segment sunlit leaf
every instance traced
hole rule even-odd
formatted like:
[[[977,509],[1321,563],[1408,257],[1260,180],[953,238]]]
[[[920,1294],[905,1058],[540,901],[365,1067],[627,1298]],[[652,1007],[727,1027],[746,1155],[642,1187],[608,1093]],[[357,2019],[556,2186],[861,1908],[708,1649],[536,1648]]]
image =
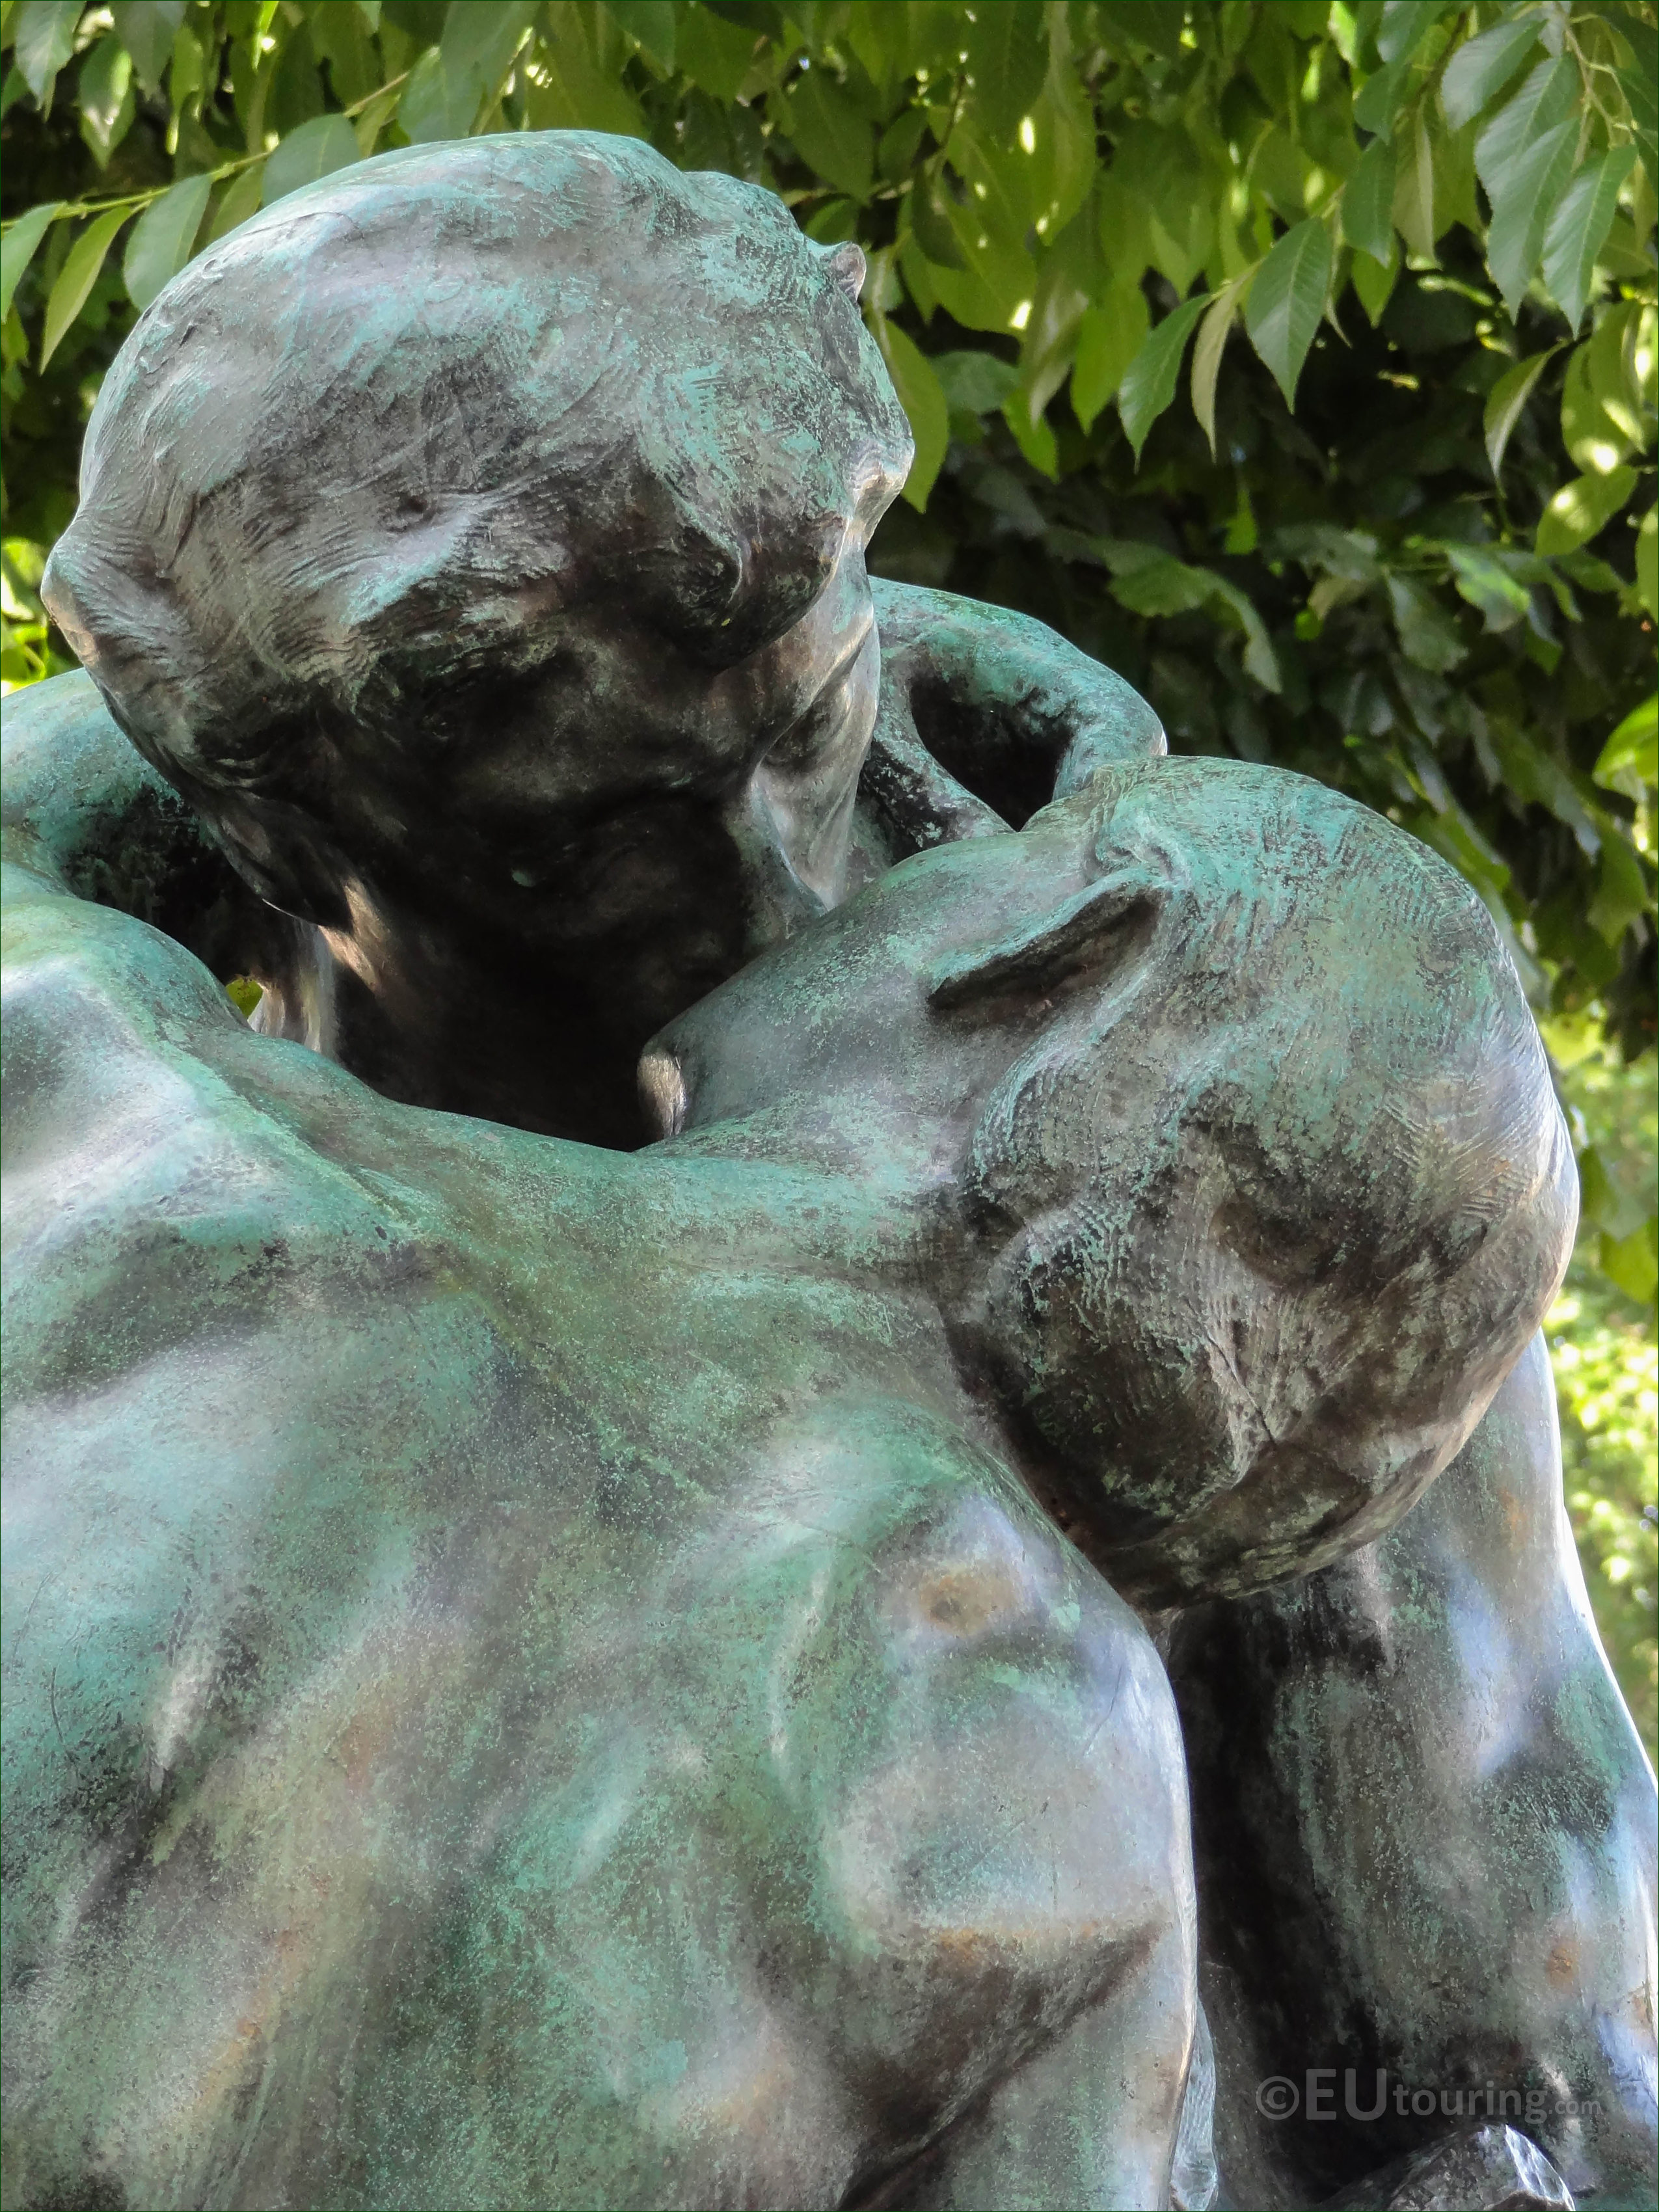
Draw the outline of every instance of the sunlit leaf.
[[[1291,407],[1303,366],[1323,314],[1332,273],[1333,247],[1329,227],[1321,220],[1310,217],[1286,232],[1269,253],[1255,276],[1246,311],[1246,326],[1257,353],[1273,374]]]
[[[1486,451],[1494,477],[1498,474],[1509,440],[1544,368],[1560,349],[1559,346],[1522,360],[1503,374],[1487,397],[1482,423]]]
[[[1542,281],[1575,332],[1582,320],[1594,281],[1596,258],[1606,241],[1617,207],[1619,193],[1635,163],[1636,149],[1629,145],[1608,150],[1575,175],[1549,219],[1542,244]]]
[[[1153,422],[1173,401],[1188,338],[1212,295],[1206,293],[1176,307],[1152,331],[1122,376],[1117,394],[1118,411],[1138,465],[1146,436]]]
[[[1515,75],[1534,47],[1544,24],[1541,10],[1524,9],[1467,42],[1454,55],[1443,73],[1440,87],[1442,107],[1449,125],[1455,131],[1474,118]]]
[[[1484,548],[1451,543],[1445,549],[1455,586],[1460,596],[1482,613],[1487,629],[1502,633],[1525,618],[1531,601],[1528,590],[1503,564]]]
[[[49,107],[54,79],[73,55],[76,32],[82,11],[81,0],[27,0],[18,9],[12,30],[15,63],[36,101],[44,108]]]
[[[1565,58],[1540,60],[1510,100],[1498,113],[1477,137],[1474,157],[1478,175],[1494,206],[1507,190],[1512,172],[1532,144],[1575,113],[1581,79],[1574,64]]]
[[[40,362],[43,370],[82,308],[100,274],[110,244],[133,211],[130,205],[110,210],[87,226],[69,252],[47,301]]]
[[[1577,121],[1569,118],[1532,143],[1520,158],[1503,172],[1504,181],[1495,199],[1486,246],[1487,264],[1511,317],[1516,314],[1538,264],[1545,233],[1576,162],[1579,134]]]
[[[1613,730],[1599,756],[1593,771],[1593,780],[1604,788],[1626,790],[1631,796],[1639,796],[1642,787],[1659,786],[1659,695],[1651,696],[1632,711]],[[1634,780],[1636,789],[1631,790],[1631,779]]]
[[[1384,0],[1376,33],[1376,45],[1382,60],[1389,63],[1414,54],[1440,10],[1431,0]]]
[[[1638,479],[1634,467],[1620,466],[1604,475],[1586,474],[1561,487],[1550,500],[1539,522],[1534,547],[1541,556],[1568,553],[1598,534],[1626,502]]]
[[[1638,442],[1628,436],[1625,422],[1609,413],[1595,390],[1590,374],[1594,340],[1577,346],[1570,356],[1562,384],[1560,424],[1562,440],[1575,465],[1583,473],[1604,475],[1622,464]]]
[[[212,191],[212,177],[204,174],[180,180],[145,210],[134,227],[125,252],[123,271],[129,296],[139,309],[146,308],[189,258]]]
[[[28,210],[0,234],[0,323],[9,312],[15,289],[62,204],[52,202]]]
[[[1635,561],[1636,586],[1638,600],[1651,618],[1659,621],[1659,508],[1650,507],[1638,529]]]
[[[1226,339],[1257,272],[1254,267],[1230,281],[1214,298],[1200,325],[1194,347],[1191,374],[1191,399],[1195,417],[1205,432],[1212,454],[1216,452],[1214,415],[1217,383]]]
[[[963,25],[975,114],[991,137],[1004,145],[1012,142],[1020,123],[1038,97],[1048,66],[1048,47],[1041,0],[996,0],[996,4],[975,9],[975,21]]]

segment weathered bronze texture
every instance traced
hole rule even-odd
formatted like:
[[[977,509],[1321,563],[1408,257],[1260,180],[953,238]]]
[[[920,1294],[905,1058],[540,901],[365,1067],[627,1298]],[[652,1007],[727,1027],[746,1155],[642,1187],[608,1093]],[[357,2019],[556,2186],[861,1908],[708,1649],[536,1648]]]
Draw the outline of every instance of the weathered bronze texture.
[[[1577,1211],[1571,1157],[1533,1022],[1485,910],[1438,859],[1365,809],[1283,772],[1169,757],[1145,703],[1036,622],[866,578],[867,538],[904,473],[908,434],[856,309],[857,255],[811,246],[766,195],[614,140],[555,133],[386,155],[288,198],[195,262],[141,319],[94,410],[79,511],[46,589],[88,669],[9,702],[6,721],[6,2203],[17,2206],[1054,2207],[1646,2204],[1652,2179],[1652,1778],[1600,1655],[1565,1527],[1540,1320],[1560,1278]],[[1522,2102],[1394,2109],[1364,2118],[1376,2073]],[[1310,2110],[1274,2118],[1262,2083],[1307,2078]],[[220,986],[242,975],[266,991],[250,1027]]]

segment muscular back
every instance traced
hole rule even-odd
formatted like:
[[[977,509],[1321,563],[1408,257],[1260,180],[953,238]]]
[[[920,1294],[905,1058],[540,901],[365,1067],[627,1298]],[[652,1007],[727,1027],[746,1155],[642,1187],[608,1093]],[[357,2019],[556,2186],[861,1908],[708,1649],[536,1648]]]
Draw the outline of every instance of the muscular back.
[[[618,1158],[390,1104],[299,1047],[252,1037],[192,958],[143,924],[72,899],[49,874],[7,881],[7,1617],[9,2202],[275,2204],[980,2202],[1010,2155],[1050,2202],[1154,2203],[1164,2190],[1191,2029],[1190,1886],[1178,1740],[1164,1676],[1132,1616],[1051,1532],[976,1434],[926,1306],[825,1258],[823,1194],[720,1158]],[[1045,2174],[1020,2146],[1047,2099],[1094,2117],[1067,2169]]]

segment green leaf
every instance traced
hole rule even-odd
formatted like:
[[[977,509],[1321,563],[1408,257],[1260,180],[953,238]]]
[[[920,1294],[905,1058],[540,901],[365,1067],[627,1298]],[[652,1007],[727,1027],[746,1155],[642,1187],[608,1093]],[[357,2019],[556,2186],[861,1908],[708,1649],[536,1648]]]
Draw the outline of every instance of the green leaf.
[[[1484,411],[1483,426],[1486,451],[1495,480],[1498,476],[1508,441],[1545,367],[1560,349],[1559,345],[1522,361],[1504,374],[1488,396]]]
[[[983,416],[1000,411],[1018,383],[1018,367],[988,353],[964,348],[930,357],[929,364],[939,380],[952,411]]]
[[[444,143],[466,136],[477,112],[480,96],[473,84],[464,76],[457,76],[447,69],[440,49],[433,46],[422,54],[414,66],[402,90],[398,110],[398,119],[412,144]]]
[[[1625,422],[1611,414],[1595,391],[1590,371],[1596,342],[1593,339],[1579,343],[1570,355],[1562,385],[1560,422],[1562,440],[1577,468],[1587,473],[1605,474],[1626,459],[1637,442],[1627,435]]]
[[[15,63],[40,108],[49,110],[55,76],[73,56],[76,29],[82,12],[81,0],[29,0],[18,10],[13,33]]]
[[[1396,115],[1412,81],[1411,56],[1407,53],[1383,68],[1368,79],[1353,102],[1353,117],[1359,128],[1386,138],[1391,135]]]
[[[1437,674],[1446,674],[1466,657],[1467,647],[1458,625],[1437,605],[1431,595],[1413,580],[1392,574],[1388,580],[1388,588],[1397,630],[1407,658],[1420,667]]]
[[[915,444],[915,456],[902,493],[906,501],[918,511],[923,511],[947,449],[949,440],[949,409],[944,390],[931,364],[908,337],[884,317],[874,318],[873,333],[909,422]]]
[[[1573,833],[1574,841],[1587,858],[1596,858],[1602,848],[1602,835],[1596,812],[1587,805],[1573,779],[1562,764],[1521,728],[1494,720],[1490,726],[1491,738],[1502,766],[1504,778],[1516,796],[1524,802],[1542,805]]]
[[[1120,416],[1138,465],[1146,439],[1153,422],[1173,401],[1187,341],[1197,319],[1212,295],[1204,294],[1179,306],[1152,331],[1121,379],[1117,397]]]
[[[538,50],[538,75],[543,81],[529,80],[524,87],[528,124],[532,130],[583,128],[644,139],[648,137],[642,113],[624,84],[612,73],[599,69],[588,57],[582,38],[574,33]]]
[[[1042,89],[1049,57],[1041,0],[996,0],[996,4],[976,8],[975,21],[963,24],[968,72],[972,81],[975,113],[984,132],[1005,146],[1012,142],[1022,119],[1031,108]]]
[[[1575,333],[1581,323],[1594,282],[1596,258],[1606,240],[1616,211],[1619,194],[1636,161],[1636,149],[1628,145],[1611,149],[1587,164],[1573,179],[1549,220],[1543,242],[1543,280]]]
[[[1638,483],[1638,471],[1626,465],[1605,474],[1586,474],[1561,487],[1550,500],[1538,525],[1534,550],[1542,556],[1571,552],[1599,533],[1626,502]]]
[[[1177,0],[1101,0],[1098,12],[1108,25],[1170,59],[1178,59],[1182,57],[1181,35],[1185,9]]]
[[[605,0],[606,11],[633,42],[643,50],[666,76],[674,72],[676,63],[675,9],[672,0]],[[467,13],[483,13],[473,0],[468,0]],[[452,6],[452,14],[459,12]]]
[[[1380,264],[1389,264],[1395,236],[1391,213],[1396,183],[1396,153],[1392,139],[1380,136],[1368,147],[1343,190],[1340,204],[1341,231],[1346,242]]]
[[[1257,272],[1255,266],[1230,281],[1213,299],[1201,322],[1194,347],[1191,375],[1191,400],[1195,417],[1205,432],[1212,456],[1216,451],[1214,421],[1215,398],[1220,363],[1233,321],[1243,303]]]
[[[1470,40],[1455,53],[1442,76],[1439,94],[1449,126],[1456,131],[1473,119],[1516,72],[1535,46],[1543,26],[1542,13],[1528,8]]]
[[[1152,617],[1165,617],[1207,607],[1244,634],[1243,661],[1246,671],[1267,689],[1277,693],[1283,686],[1279,665],[1268,634],[1252,600],[1234,584],[1211,569],[1188,565],[1159,548],[1139,541],[1097,538],[1089,542],[1112,573],[1111,595],[1129,611]]]
[[[1625,1237],[1618,1240],[1604,1233],[1598,1240],[1598,1266],[1624,1294],[1644,1306],[1650,1302],[1659,1284],[1659,1245],[1656,1244],[1655,1224],[1650,1220]]]
[[[0,237],[0,323],[8,316],[16,288],[63,203],[54,202],[32,208],[9,225]]]
[[[1617,80],[1624,93],[1636,132],[1638,149],[1651,187],[1659,192],[1659,93],[1649,80],[1633,72],[1620,70]]]
[[[1640,798],[1644,787],[1659,786],[1659,693],[1643,702],[1620,721],[1610,735],[1592,771],[1593,781],[1603,788],[1626,791],[1627,795]]]
[[[1514,627],[1528,615],[1531,595],[1523,584],[1483,548],[1453,543],[1444,547],[1455,584],[1460,596],[1482,613],[1487,630],[1499,632]]]
[[[1635,560],[1636,591],[1637,600],[1652,619],[1659,622],[1659,508],[1650,507],[1638,529]]]
[[[725,105],[733,102],[753,64],[759,33],[757,28],[725,21],[705,6],[688,10],[677,24],[676,64],[690,79]]]
[[[1395,289],[1402,264],[1398,235],[1391,237],[1389,258],[1385,264],[1379,265],[1368,253],[1357,256],[1352,264],[1351,280],[1373,328],[1377,327]]]
[[[872,143],[870,123],[842,88],[824,70],[814,68],[795,83],[787,98],[786,130],[803,159],[821,177],[858,202],[868,199],[872,180]]]
[[[313,118],[280,142],[265,161],[261,204],[267,206],[295,190],[353,163],[360,158],[356,134],[343,115],[333,114]]]
[[[1433,147],[1426,111],[1419,106],[1412,121],[1407,159],[1397,169],[1392,213],[1394,222],[1411,252],[1429,259],[1433,257],[1437,233]]]
[[[158,91],[173,54],[175,36],[185,16],[185,0],[122,0],[112,8],[113,31],[131,57],[141,85],[149,94]]]
[[[1495,198],[1486,243],[1486,263],[1513,319],[1537,266],[1546,230],[1577,160],[1579,131],[1577,120],[1568,118],[1531,143],[1519,159],[1503,171],[1503,182]]]
[[[189,259],[212,189],[213,179],[203,173],[180,181],[150,205],[139,218],[128,241],[124,259],[124,276],[129,296],[138,309],[145,309]]]
[[[1275,651],[1260,613],[1248,595],[1229,580],[1207,570],[1200,572],[1212,580],[1211,604],[1235,620],[1245,636],[1243,662],[1246,672],[1269,691],[1278,695],[1283,689],[1282,676]]]
[[[110,244],[133,211],[131,204],[110,210],[83,229],[68,254],[46,304],[40,367],[43,371],[88,297],[100,273]]]
[[[83,60],[77,82],[76,99],[82,137],[101,170],[129,131],[137,110],[131,87],[132,63],[125,50],[112,34],[102,39]]]
[[[482,101],[499,87],[537,13],[533,0],[495,0],[495,4],[482,6],[475,0],[450,0],[439,49],[446,76],[455,89],[455,104],[464,107],[470,93],[473,115]],[[669,40],[672,55],[672,12],[670,9]]]
[[[1531,144],[1576,113],[1581,82],[1576,66],[1565,58],[1540,60],[1512,98],[1481,131],[1476,140],[1474,158],[1478,175],[1493,204],[1504,193],[1510,173]]]
[[[914,179],[908,200],[908,214],[912,234],[927,258],[939,267],[960,270],[967,268],[967,261],[939,199],[937,176],[926,169]]]
[[[1102,301],[1087,309],[1079,325],[1071,384],[1071,404],[1079,423],[1086,432],[1119,388],[1125,374],[1145,344],[1152,324],[1145,295],[1138,283],[1113,285]]]
[[[210,230],[210,244],[229,234],[258,210],[262,202],[264,161],[256,162],[238,173],[226,185]]]
[[[1430,0],[1384,0],[1376,34],[1376,43],[1379,55],[1388,64],[1413,55],[1441,9]]]
[[[1334,264],[1330,228],[1322,220],[1309,217],[1285,233],[1263,262],[1253,283],[1246,314],[1246,326],[1258,355],[1273,373],[1290,407],[1293,408],[1297,382],[1325,308]]]

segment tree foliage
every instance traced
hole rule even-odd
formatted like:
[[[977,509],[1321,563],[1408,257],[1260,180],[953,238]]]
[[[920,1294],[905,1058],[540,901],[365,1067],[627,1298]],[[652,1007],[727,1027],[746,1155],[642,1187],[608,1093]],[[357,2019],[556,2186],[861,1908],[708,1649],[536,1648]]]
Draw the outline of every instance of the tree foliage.
[[[575,126],[640,135],[684,166],[723,168],[776,189],[815,238],[857,237],[871,259],[865,309],[916,432],[916,465],[873,550],[876,567],[1034,611],[1127,674],[1158,706],[1176,748],[1275,760],[1354,792],[1445,854],[1488,902],[1540,1013],[1589,1019],[1631,1059],[1654,1039],[1656,701],[1656,8],[1649,0],[0,0],[6,222],[1,275],[7,684],[64,665],[33,592],[49,545],[72,511],[78,443],[100,375],[138,311],[191,255],[284,192],[381,149],[477,131]],[[1651,1180],[1586,1145],[1587,1249],[1626,1297],[1651,1302],[1659,1273]]]

